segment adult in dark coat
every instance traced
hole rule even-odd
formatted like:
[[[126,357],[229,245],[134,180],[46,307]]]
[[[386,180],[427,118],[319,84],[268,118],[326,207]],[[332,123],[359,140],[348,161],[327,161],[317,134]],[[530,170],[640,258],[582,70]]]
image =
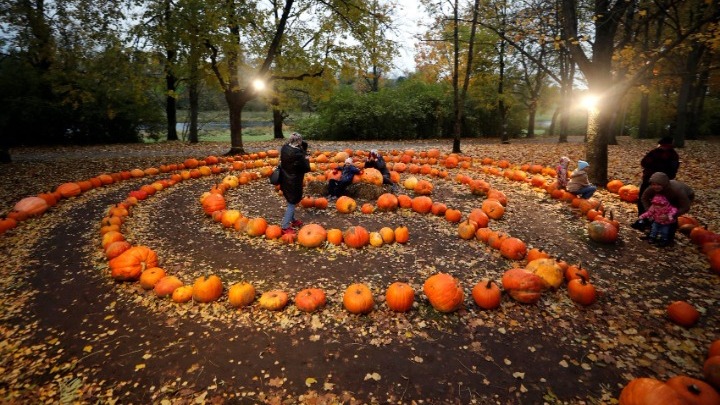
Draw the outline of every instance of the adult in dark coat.
[[[691,187],[684,183],[676,180],[671,180],[665,173],[657,172],[650,176],[649,181],[650,184],[645,191],[640,197],[640,202],[643,206],[645,211],[651,206],[652,199],[657,195],[662,195],[668,199],[670,205],[678,209],[669,233],[669,241],[672,241],[678,226],[677,217],[687,213],[689,211],[695,196],[695,192]],[[643,219],[640,219],[631,225],[636,229],[646,229],[651,222]]]
[[[374,168],[378,170],[381,174],[383,178],[383,184],[388,184],[392,186],[393,192],[397,191],[396,190],[396,185],[392,182],[388,168],[386,163],[384,159],[377,150],[374,149],[370,151],[368,158],[364,164],[364,168]]]
[[[303,182],[305,173],[310,171],[309,157],[307,154],[307,143],[303,141],[301,135],[297,133],[292,133],[288,143],[282,146],[280,153],[280,157],[281,177],[280,188],[288,204],[281,225],[284,233],[294,233],[293,227],[298,228],[303,225],[302,221],[297,220],[294,215],[296,206],[301,200],[303,196]]]
[[[680,163],[680,158],[673,146],[673,137],[663,137],[658,142],[657,147],[646,153],[640,163],[643,171],[642,176],[642,180],[639,191],[641,197],[650,184],[650,177],[655,173],[660,172],[665,173],[670,180],[675,179]],[[638,212],[638,216],[645,212],[646,208],[639,199],[637,203]]]

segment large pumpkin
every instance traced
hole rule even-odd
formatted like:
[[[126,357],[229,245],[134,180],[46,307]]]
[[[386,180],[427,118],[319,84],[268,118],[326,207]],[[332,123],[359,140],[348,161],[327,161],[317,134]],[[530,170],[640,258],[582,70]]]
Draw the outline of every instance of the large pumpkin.
[[[371,290],[366,285],[359,283],[354,283],[349,286],[344,293],[343,298],[343,307],[350,312],[356,314],[365,314],[371,312],[374,306],[374,299]]]
[[[500,252],[502,256],[508,259],[513,260],[520,260],[524,258],[527,252],[527,248],[525,243],[521,240],[517,238],[511,237],[502,241],[500,245]]]
[[[294,303],[299,310],[306,312],[313,312],[323,307],[326,303],[326,296],[323,290],[318,288],[307,288],[297,293],[294,299]]]
[[[216,211],[220,210],[224,210],[226,207],[226,203],[224,198],[221,194],[211,193],[203,199],[202,203],[202,207],[205,213],[209,215]]]
[[[40,215],[46,211],[50,207],[45,199],[38,197],[33,196],[24,198],[17,202],[14,206],[14,210],[25,213],[29,217]]]
[[[525,269],[542,278],[546,285],[546,288],[558,288],[564,280],[564,273],[562,269],[554,259],[548,258],[541,258],[529,262]]]
[[[546,287],[546,282],[539,276],[527,270],[519,268],[515,268],[506,271],[503,275],[502,280],[502,288],[514,299],[519,302],[529,304],[536,303],[541,297],[542,292]]]
[[[397,209],[399,204],[397,196],[393,194],[389,193],[385,193],[378,198],[376,203],[378,210],[383,211],[393,211]]]
[[[215,301],[222,295],[223,287],[222,283],[219,277],[215,275],[208,276],[210,277],[201,276],[194,281],[193,288],[193,300],[197,302],[204,303]]]
[[[336,208],[339,213],[351,213],[355,211],[357,207],[356,201],[350,197],[346,196],[342,196],[337,199],[336,204]]]
[[[369,233],[364,227],[360,226],[352,226],[343,233],[343,240],[346,245],[350,247],[357,248],[361,248],[365,246],[369,243]]]
[[[381,186],[383,182],[383,178],[381,173],[377,169],[373,168],[367,168],[362,171],[362,173],[360,177],[360,181],[365,183],[372,184],[377,186]]]
[[[423,195],[412,198],[412,210],[418,213],[425,214],[431,212],[433,202],[431,198]]]
[[[619,400],[619,405],[684,405],[685,401],[676,393],[674,389],[665,383],[656,379],[648,378],[637,378],[632,380],[625,386],[621,392]]]
[[[711,386],[705,382],[697,379],[686,376],[676,376],[667,380],[666,384],[672,388],[686,401],[688,405],[703,405],[720,404],[720,394]]]
[[[602,243],[613,243],[617,240],[618,234],[618,228],[611,223],[606,221],[600,220],[595,220],[587,225],[588,234],[591,240]]]
[[[240,282],[231,286],[228,290],[228,299],[231,306],[238,308],[246,306],[252,303],[255,298],[256,291],[253,285],[249,283],[245,282]]]
[[[434,308],[439,311],[447,313],[452,312],[460,308],[464,300],[464,292],[458,280],[446,273],[438,273],[428,278],[423,285],[423,291]]]
[[[389,286],[386,292],[386,303],[389,309],[396,312],[406,312],[411,309],[414,301],[414,289],[409,284],[402,282],[395,282]]]
[[[324,227],[318,224],[307,224],[302,227],[298,232],[297,239],[298,243],[304,247],[313,248],[317,247],[323,244],[326,240],[327,232]]]
[[[111,271],[111,275],[115,280],[122,281],[128,281],[137,280],[145,269],[155,267],[159,264],[156,253],[146,246],[134,246],[124,252],[118,256],[110,260],[109,265]]]

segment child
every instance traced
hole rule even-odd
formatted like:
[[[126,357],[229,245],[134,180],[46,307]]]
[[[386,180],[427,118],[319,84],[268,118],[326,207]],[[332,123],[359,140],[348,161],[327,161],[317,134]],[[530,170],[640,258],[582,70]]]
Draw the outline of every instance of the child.
[[[364,164],[364,168],[374,168],[378,170],[381,174],[383,178],[383,184],[387,184],[391,185],[392,192],[395,193],[397,192],[397,185],[392,182],[390,174],[385,161],[381,154],[376,150],[374,149],[370,151],[368,158]]]
[[[568,180],[568,167],[570,160],[567,156],[562,156],[556,168],[556,176],[558,185],[558,189],[565,190],[567,186]]]
[[[579,159],[577,169],[571,173],[569,182],[567,184],[567,191],[576,195],[584,199],[590,199],[598,188],[589,182],[588,176],[585,170],[590,165],[585,161]]]
[[[328,185],[329,183],[329,191],[330,199],[333,200],[340,196],[344,193],[347,186],[351,184],[354,176],[361,173],[360,169],[357,168],[353,163],[352,158],[347,158],[343,167],[341,176],[339,180],[330,179]],[[339,169],[335,169],[336,173]]]
[[[658,238],[657,246],[662,247],[668,246],[670,239],[670,234],[671,228],[675,221],[678,212],[677,208],[672,206],[667,198],[663,195],[657,194],[652,198],[650,207],[647,211],[640,215],[640,219],[651,219],[653,222],[651,228],[650,234],[642,239],[648,239],[648,243],[655,243]]]

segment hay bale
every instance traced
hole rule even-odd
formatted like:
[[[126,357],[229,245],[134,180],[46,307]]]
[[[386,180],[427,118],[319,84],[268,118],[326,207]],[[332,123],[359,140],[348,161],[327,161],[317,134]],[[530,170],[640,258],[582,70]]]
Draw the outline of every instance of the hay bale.
[[[367,183],[360,182],[358,183],[354,183],[348,186],[346,190],[346,194],[351,197],[355,199],[368,200],[368,201],[375,200],[381,195],[386,192],[383,187]]]
[[[328,193],[328,182],[316,181],[311,181],[305,185],[304,192],[305,195],[318,196],[326,196]]]

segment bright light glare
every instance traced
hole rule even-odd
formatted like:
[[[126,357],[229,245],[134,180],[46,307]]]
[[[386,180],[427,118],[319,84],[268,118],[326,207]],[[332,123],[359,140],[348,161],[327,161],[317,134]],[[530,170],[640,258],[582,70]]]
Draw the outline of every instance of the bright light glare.
[[[588,95],[583,98],[581,102],[584,108],[589,109],[591,109],[596,108],[599,100],[597,96],[592,95]]]
[[[252,83],[253,87],[256,91],[262,91],[265,87],[265,83],[263,80],[259,79],[255,79]]]

